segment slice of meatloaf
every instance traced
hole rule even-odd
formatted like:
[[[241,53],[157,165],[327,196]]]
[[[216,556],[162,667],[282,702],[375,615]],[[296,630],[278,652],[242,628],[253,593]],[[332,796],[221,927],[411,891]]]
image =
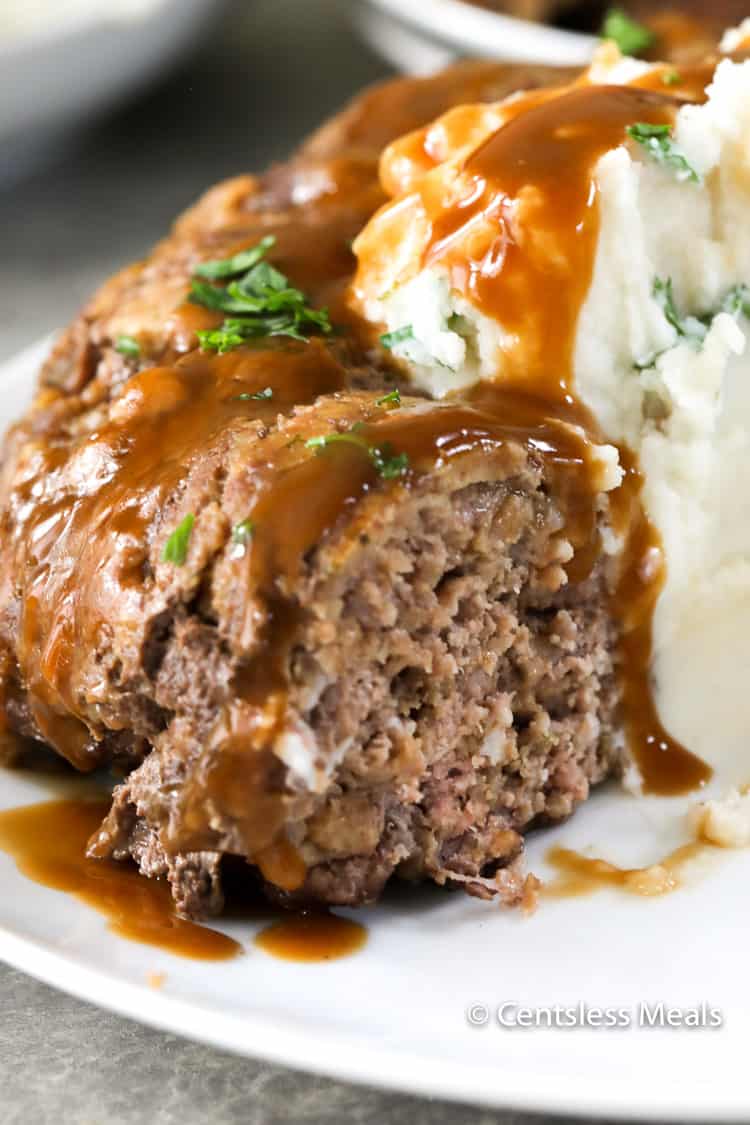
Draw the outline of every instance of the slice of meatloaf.
[[[620,760],[615,730],[614,626],[609,618],[607,565],[596,558],[597,522],[607,517],[583,435],[510,399],[490,407],[394,399],[388,359],[371,357],[342,298],[354,264],[348,243],[381,200],[375,156],[382,143],[465,99],[495,99],[516,86],[561,81],[560,74],[480,64],[424,81],[405,80],[370,93],[312,139],[292,165],[218,187],[185,216],[151,258],[110,281],[66,333],[44,369],[37,401],[6,439],[0,471],[0,697],[4,730],[45,742],[83,771],[111,763],[128,772],[91,854],[134,857],[146,875],[169,875],[180,911],[196,916],[220,909],[223,857],[247,859],[271,896],[336,903],[368,901],[393,873],[466,883],[476,893],[520,894],[521,833],[532,823],[566,816]],[[196,331],[216,324],[216,314],[185,301],[197,262],[234,253],[270,233],[278,240],[269,256],[316,307],[328,304],[339,331],[329,339],[255,341],[219,357],[197,351]],[[138,357],[117,350],[122,335],[137,340]]]
[[[320,399],[265,434],[243,432],[223,454],[221,487],[196,518],[198,536],[178,577],[158,566],[152,606],[143,606],[141,651],[149,666],[127,668],[160,709],[165,729],[153,738],[154,750],[116,791],[113,809],[91,849],[93,855],[135,858],[147,875],[168,875],[180,911],[197,916],[221,907],[221,856],[244,856],[257,866],[271,895],[343,905],[372,901],[392,874],[465,882],[476,891],[518,897],[523,881],[514,862],[522,849],[521,832],[534,821],[564,818],[615,765],[613,648],[601,567],[581,583],[566,585],[563,563],[573,553],[554,469],[515,440],[506,424],[473,408],[408,402],[388,412],[371,393]],[[306,443],[331,432],[360,437],[410,459],[405,475],[383,480],[357,444],[331,443],[317,454]],[[226,532],[248,511],[254,524],[250,560]],[[185,495],[166,523],[199,506],[189,478]],[[204,534],[213,538],[211,563],[206,562]],[[572,460],[564,472],[581,473]]]

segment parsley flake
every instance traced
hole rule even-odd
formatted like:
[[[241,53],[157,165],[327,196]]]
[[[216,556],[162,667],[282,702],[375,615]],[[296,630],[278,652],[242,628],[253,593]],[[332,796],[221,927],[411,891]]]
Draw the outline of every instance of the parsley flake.
[[[659,124],[637,123],[626,128],[627,135],[642,146],[653,160],[670,168],[674,171],[678,180],[699,183],[700,177],[677,147],[672,137],[672,128],[667,124]]]
[[[680,336],[685,334],[681,320],[675,306],[672,281],[671,277],[665,280],[655,276],[652,287],[652,294],[662,310],[667,320]]]
[[[259,401],[268,400],[273,397],[273,388],[267,387],[260,391],[251,393],[249,392],[244,392],[236,396],[236,399],[240,401],[259,400]]]
[[[197,335],[202,348],[222,354],[252,339],[273,336],[286,336],[305,342],[314,331],[330,335],[332,327],[327,309],[314,309],[308,305],[304,293],[290,284],[287,277],[265,260],[265,255],[275,243],[273,236],[267,236],[256,245],[228,259],[203,263],[195,272],[189,298],[192,303],[225,314],[225,319],[219,328],[198,331]],[[227,284],[213,284],[218,280]]]
[[[376,400],[376,405],[389,407],[399,407],[401,404],[401,397],[399,388],[394,388],[394,389]]]
[[[701,318],[694,316],[681,317],[677,310],[674,298],[672,281],[671,277],[666,279],[655,277],[652,288],[652,294],[662,310],[666,319],[675,330],[678,335],[693,345],[698,345],[705,339],[712,316]]]
[[[273,236],[265,236],[258,244],[227,259],[206,261],[198,266],[195,271],[196,276],[213,280],[226,279],[243,273],[261,261],[269,249],[275,245],[277,239]]]
[[[738,284],[729,291],[723,300],[720,311],[726,312],[737,317],[741,315],[750,318],[750,286],[743,284]]]
[[[254,522],[248,518],[234,525],[232,530],[231,537],[233,543],[240,546],[244,546],[251,540],[255,530]]]
[[[346,432],[340,432],[313,437],[305,442],[306,448],[315,450],[319,453],[330,445],[340,443],[354,445],[366,453],[377,472],[384,479],[394,479],[405,474],[409,467],[409,459],[407,453],[396,453],[389,441],[379,445],[372,445],[359,433],[351,430]]]
[[[652,295],[661,308],[667,320],[679,336],[687,343],[697,348],[702,345],[714,319],[719,313],[724,312],[737,318],[743,316],[750,318],[750,286],[743,283],[733,286],[725,295],[718,308],[705,314],[681,317],[676,308],[671,278],[663,279],[655,276],[652,288]],[[667,348],[633,362],[633,369],[640,371],[647,370],[655,366],[656,362]]]
[[[682,82],[682,78],[679,72],[675,69],[669,69],[662,72],[661,79],[662,84],[666,86],[671,86],[678,85]]]
[[[195,523],[195,518],[193,514],[188,514],[181,522],[169,537],[163,549],[162,560],[181,567],[186,560],[190,537]]]
[[[409,339],[413,339],[413,329],[411,325],[405,325],[398,329],[380,336],[380,342],[386,348],[391,349],[398,344]]]
[[[115,350],[121,355],[130,359],[136,359],[140,357],[141,351],[140,345],[134,337],[127,335],[119,335],[115,342]]]
[[[604,19],[601,32],[601,38],[613,40],[623,55],[634,55],[652,46],[655,40],[655,34],[647,27],[629,17],[622,8],[613,8],[607,12]]]

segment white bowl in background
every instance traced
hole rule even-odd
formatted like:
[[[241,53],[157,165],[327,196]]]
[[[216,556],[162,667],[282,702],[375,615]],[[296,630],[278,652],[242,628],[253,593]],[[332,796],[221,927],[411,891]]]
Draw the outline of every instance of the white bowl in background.
[[[581,66],[589,62],[596,40],[593,36],[568,31],[505,15],[458,0],[361,0],[355,18],[363,33],[378,51],[401,70],[414,73],[427,73],[449,64],[459,56],[474,56],[524,63],[532,62],[556,65]]]
[[[220,0],[133,0],[108,3],[58,5],[50,20],[27,19],[23,0],[14,0],[22,15],[17,26],[11,26],[7,9],[0,25],[0,180],[9,180],[52,151],[66,133],[87,122],[153,78],[194,41],[220,6]]]

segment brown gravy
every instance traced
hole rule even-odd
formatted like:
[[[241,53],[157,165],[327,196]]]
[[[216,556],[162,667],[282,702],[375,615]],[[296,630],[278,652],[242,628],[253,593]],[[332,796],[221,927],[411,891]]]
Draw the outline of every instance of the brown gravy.
[[[255,944],[265,952],[285,960],[300,962],[317,962],[334,960],[356,952],[366,944],[367,930],[360,924],[343,917],[325,912],[295,914],[272,924],[259,933],[255,939]]]
[[[668,94],[629,87],[583,85],[552,97],[534,92],[518,100],[515,115],[469,156],[462,169],[466,187],[456,205],[434,217],[430,242],[423,264],[447,266],[453,286],[489,317],[499,320],[515,341],[504,358],[511,371],[502,376],[555,403],[571,392],[573,349],[578,314],[591,281],[598,230],[597,186],[592,172],[599,157],[623,141],[626,126],[643,120],[653,124],[673,122],[677,102]],[[497,231],[490,243],[473,233],[483,227]],[[467,255],[467,239],[477,239],[477,254]]]
[[[671,893],[681,885],[681,876],[683,868],[698,856],[711,849],[711,845],[702,842],[692,841],[676,849],[661,860],[647,867],[628,869],[619,867],[601,858],[589,857],[573,850],[557,846],[550,849],[545,858],[558,874],[556,879],[543,883],[542,896],[556,898],[583,897],[607,888],[616,888],[631,894],[647,897],[653,897]]]
[[[88,838],[96,831],[109,808],[109,801],[62,799],[37,803],[0,813],[0,847],[13,858],[20,872],[41,885],[67,892],[104,915],[112,932],[122,937],[158,947],[176,955],[207,961],[229,960],[243,952],[239,943],[221,933],[176,917],[168,885],[164,881],[143,878],[134,866],[113,861],[88,859],[85,854]]]
[[[68,892],[103,915],[114,934],[187,958],[205,961],[225,961],[244,953],[241,945],[233,939],[207,927],[176,917],[167,882],[142,877],[132,864],[85,857],[87,841],[98,828],[109,807],[109,801],[67,797],[0,812],[0,848],[11,856],[22,874],[41,885]],[[361,949],[368,935],[365,926],[330,913],[286,914],[270,923],[256,938],[254,943],[266,953],[286,960],[309,962],[334,960]],[[155,973],[148,975],[151,987],[161,987],[166,977]]]
[[[629,746],[639,768],[645,793],[667,796],[683,794],[701,787],[711,778],[713,771],[708,765],[670,736],[661,723],[656,708],[650,672],[653,613],[666,576],[665,560],[659,534],[646,518],[638,502],[640,478],[626,456],[627,475],[622,490],[633,510],[629,517],[629,531],[621,577],[613,598],[613,612],[621,627],[621,666],[622,715]]]

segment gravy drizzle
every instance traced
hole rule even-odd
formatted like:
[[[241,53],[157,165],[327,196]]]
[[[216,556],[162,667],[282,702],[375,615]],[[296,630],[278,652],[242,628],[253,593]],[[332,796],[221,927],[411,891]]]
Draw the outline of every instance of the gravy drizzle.
[[[221,933],[177,917],[168,884],[161,880],[143,878],[134,865],[113,861],[86,858],[86,844],[109,810],[109,800],[57,799],[0,812],[0,847],[14,859],[20,872],[39,884],[71,894],[104,915],[111,930],[119,936],[158,947],[176,955],[207,961],[219,961],[234,958],[243,951],[239,943]]]
[[[156,947],[174,955],[204,961],[227,961],[243,953],[242,945],[222,933],[176,916],[168,883],[159,879],[144,879],[132,863],[86,858],[86,842],[98,827],[109,808],[109,800],[77,797],[51,800],[0,812],[0,848],[13,858],[20,872],[39,884],[71,894],[106,917],[109,929],[119,936]],[[363,925],[323,910],[315,913],[284,913],[259,933],[254,943],[267,954],[283,959],[304,962],[331,961],[359,950],[367,940],[367,930]]]
[[[642,868],[623,868],[600,858],[586,856],[574,850],[556,846],[550,849],[545,858],[557,873],[557,878],[543,884],[541,895],[554,898],[583,897],[607,888],[613,888],[644,897],[655,897],[670,893],[680,887],[683,868],[713,846],[700,841],[691,841],[677,848],[659,861]]]
[[[363,947],[367,939],[367,931],[364,926],[347,918],[326,912],[308,912],[281,919],[262,930],[255,938],[255,945],[264,951],[280,959],[301,962],[317,962],[334,960],[356,952]]]
[[[650,794],[666,796],[683,794],[702,787],[711,777],[713,772],[710,766],[683,746],[666,731],[658,717],[650,675],[653,613],[666,577],[666,567],[661,540],[656,528],[648,521],[639,502],[641,479],[632,459],[625,450],[623,459],[627,471],[619,500],[621,512],[625,504],[631,509],[626,521],[629,528],[620,578],[612,600],[612,609],[620,625],[622,714],[629,746],[638,766],[644,791]]]
[[[424,266],[441,265],[449,269],[452,287],[470,299],[486,315],[500,322],[513,341],[504,352],[502,382],[523,386],[554,403],[572,393],[573,347],[578,316],[590,284],[598,233],[597,185],[592,171],[599,157],[624,141],[626,127],[637,122],[672,123],[678,103],[666,93],[621,86],[580,85],[551,98],[535,92],[519,99],[512,118],[467,157],[462,169],[466,188],[457,204],[433,218],[432,233],[423,260]],[[467,256],[466,247],[476,240],[477,252]]]

